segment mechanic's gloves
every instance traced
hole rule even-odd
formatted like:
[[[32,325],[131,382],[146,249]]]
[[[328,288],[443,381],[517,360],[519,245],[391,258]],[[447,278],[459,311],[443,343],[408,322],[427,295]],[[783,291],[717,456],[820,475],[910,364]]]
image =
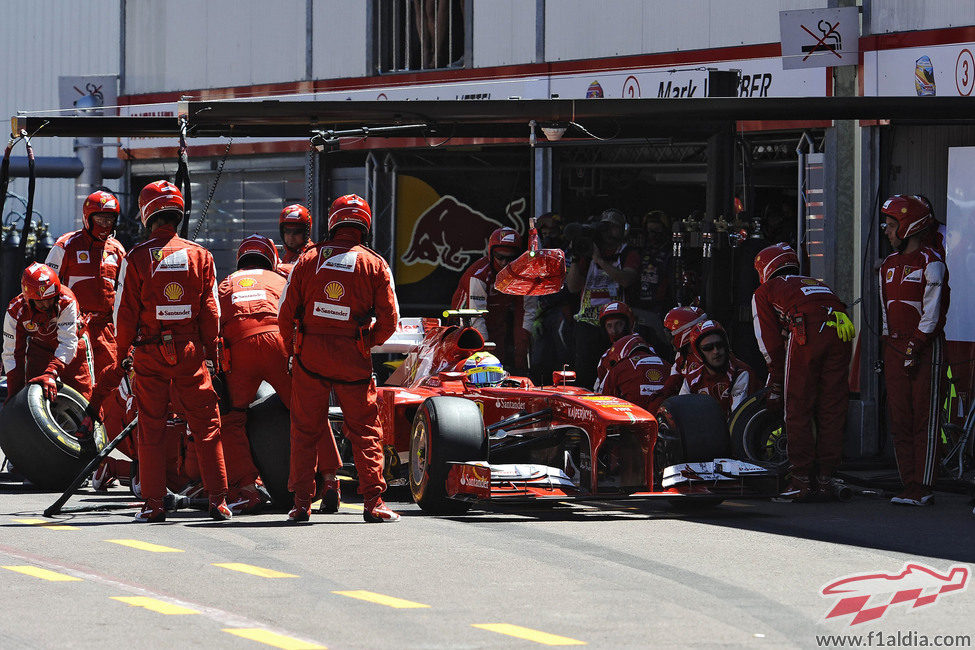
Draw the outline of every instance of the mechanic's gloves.
[[[41,386],[44,392],[45,398],[52,402],[55,400],[58,394],[58,388],[55,376],[45,373],[30,380],[30,384],[37,384]]]
[[[99,420],[96,410],[90,404],[85,407],[84,416],[75,432],[76,437],[80,439],[89,439],[93,436],[96,424]]]
[[[837,335],[840,340],[844,342],[850,342],[855,336],[855,328],[851,320],[845,312],[833,310],[826,321],[826,326],[836,328]]]
[[[770,383],[767,388],[765,403],[766,403],[766,409],[774,413],[782,413],[784,401],[783,398],[783,385],[775,383]]]

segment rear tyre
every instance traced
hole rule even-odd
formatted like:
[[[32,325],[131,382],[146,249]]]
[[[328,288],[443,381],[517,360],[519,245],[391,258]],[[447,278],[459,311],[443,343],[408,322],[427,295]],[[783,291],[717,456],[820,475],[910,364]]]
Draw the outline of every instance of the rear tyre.
[[[767,410],[765,403],[765,390],[746,399],[732,415],[730,426],[730,435],[736,458],[774,470],[783,471],[788,467],[787,440],[782,414]]]
[[[705,462],[730,456],[731,449],[724,412],[719,403],[708,395],[689,394],[668,398],[657,411],[658,437],[654,450],[655,470],[655,483],[659,489],[664,468],[680,463]],[[671,505],[675,510],[692,511],[713,507],[721,503],[723,499],[715,497],[671,499]]]
[[[96,450],[88,449],[83,451],[80,443],[74,434],[84,416],[88,401],[72,387],[62,385],[53,403],[44,398],[43,390],[39,385],[29,384],[4,406],[0,414],[0,447],[19,473],[39,488],[52,491],[64,491],[93,457],[106,443],[105,431],[101,424],[97,424],[94,434]]]
[[[414,500],[424,512],[432,514],[463,514],[470,509],[472,503],[448,499],[445,483],[449,467],[448,462],[486,461],[488,457],[488,442],[481,413],[475,403],[467,399],[445,396],[439,396],[426,399],[418,410],[414,418],[410,439],[409,484]]]

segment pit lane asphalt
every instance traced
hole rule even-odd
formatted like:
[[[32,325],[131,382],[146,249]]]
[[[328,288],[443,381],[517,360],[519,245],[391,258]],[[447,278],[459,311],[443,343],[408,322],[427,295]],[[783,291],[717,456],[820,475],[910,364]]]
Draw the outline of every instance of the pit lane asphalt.
[[[790,504],[732,500],[705,514],[677,514],[664,504],[633,501],[535,508],[498,508],[461,517],[427,517],[413,503],[393,502],[404,518],[397,524],[369,525],[361,520],[361,503],[351,492],[338,515],[313,515],[311,525],[286,527],[283,513],[267,513],[216,523],[196,511],[180,511],[163,524],[139,525],[130,522],[134,510],[66,514],[49,521],[69,529],[34,523],[57,495],[31,492],[9,483],[0,486],[0,646],[4,648],[206,647],[455,648],[526,648],[580,642],[595,647],[735,647],[758,648],[816,647],[816,635],[911,630],[926,634],[975,634],[975,588],[942,596],[933,604],[910,612],[907,605],[893,605],[881,622],[849,627],[850,616],[823,620],[837,600],[819,595],[823,585],[855,573],[898,573],[907,562],[919,562],[939,571],[975,564],[975,523],[967,497],[939,492],[937,505],[924,509],[892,506],[881,500],[860,497],[846,504]],[[106,496],[83,491],[66,506],[131,502],[127,490],[115,487]],[[216,565],[236,562],[294,577],[265,577]],[[176,549],[166,552],[136,548],[123,539]],[[149,598],[141,603],[170,613],[135,606],[117,598]]]

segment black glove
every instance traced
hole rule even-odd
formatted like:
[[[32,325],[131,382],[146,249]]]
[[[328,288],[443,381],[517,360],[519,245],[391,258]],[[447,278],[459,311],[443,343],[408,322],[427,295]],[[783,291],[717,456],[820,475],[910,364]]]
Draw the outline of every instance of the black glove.
[[[76,430],[75,435],[79,440],[93,440],[93,437],[96,425],[99,421],[97,412],[89,405],[85,406],[84,416]]]

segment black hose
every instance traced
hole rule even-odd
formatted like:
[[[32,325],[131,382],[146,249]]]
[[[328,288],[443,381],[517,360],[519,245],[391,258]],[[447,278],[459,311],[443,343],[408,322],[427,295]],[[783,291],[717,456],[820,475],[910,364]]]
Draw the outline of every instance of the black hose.
[[[20,250],[20,263],[21,267],[26,266],[26,252],[27,242],[32,226],[33,206],[36,178],[34,153],[29,138],[25,135],[24,140],[27,151],[28,163],[28,192],[24,224],[21,235]]]

